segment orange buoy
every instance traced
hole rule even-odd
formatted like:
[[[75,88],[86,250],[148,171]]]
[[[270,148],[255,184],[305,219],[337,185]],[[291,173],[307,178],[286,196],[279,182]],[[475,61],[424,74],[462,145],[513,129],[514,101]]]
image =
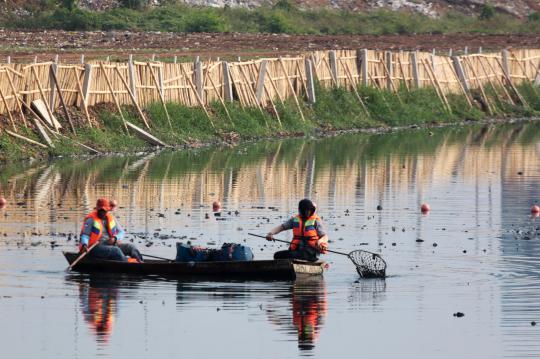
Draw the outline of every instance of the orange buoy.
[[[531,208],[531,213],[534,214],[539,214],[540,212],[540,207],[537,205],[533,205]]]
[[[117,201],[113,199],[114,200],[110,200],[110,205],[111,211],[115,209],[118,205]]]
[[[2,209],[6,207],[7,205],[7,201],[4,197],[0,197],[0,209]]]
[[[430,207],[429,204],[425,203],[424,202],[421,206],[421,211],[422,213],[426,213],[430,211]]]
[[[212,205],[213,211],[214,212],[220,212],[221,210],[221,202],[219,201],[214,201]]]

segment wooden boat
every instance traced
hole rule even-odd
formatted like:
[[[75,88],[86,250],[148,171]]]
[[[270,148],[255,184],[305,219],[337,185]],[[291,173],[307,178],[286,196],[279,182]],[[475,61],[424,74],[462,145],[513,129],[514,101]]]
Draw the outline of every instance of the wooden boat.
[[[223,262],[179,262],[160,260],[147,260],[143,263],[131,263],[98,259],[85,257],[73,267],[74,271],[86,273],[101,272],[121,273],[137,275],[157,275],[167,277],[198,277],[232,279],[260,279],[264,280],[285,279],[294,279],[299,276],[322,275],[324,270],[324,261],[310,262],[284,259],[280,260],[231,261]],[[64,252],[64,256],[70,264],[79,256],[77,252]]]

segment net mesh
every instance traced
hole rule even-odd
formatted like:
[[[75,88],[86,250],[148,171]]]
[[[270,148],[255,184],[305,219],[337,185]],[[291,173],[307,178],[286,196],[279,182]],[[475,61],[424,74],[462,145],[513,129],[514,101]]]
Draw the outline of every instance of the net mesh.
[[[373,253],[361,250],[350,252],[349,257],[353,262],[356,266],[357,271],[361,277],[370,278],[376,277],[379,278],[384,278],[386,275],[386,263],[379,254]]]

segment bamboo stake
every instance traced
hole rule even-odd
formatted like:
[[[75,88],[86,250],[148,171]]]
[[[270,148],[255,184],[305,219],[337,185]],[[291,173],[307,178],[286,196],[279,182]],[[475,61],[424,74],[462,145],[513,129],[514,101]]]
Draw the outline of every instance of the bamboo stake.
[[[38,89],[40,93],[42,99],[45,104],[48,113],[51,118],[51,121],[56,132],[60,131],[57,125],[55,120],[54,122],[54,115],[45,96],[42,86],[34,66],[31,66],[31,72],[34,76],[35,79],[37,83]]]
[[[26,118],[22,109],[21,103],[23,102],[19,97],[12,80],[11,77],[7,71],[6,74],[11,89],[21,116],[22,117],[25,128],[28,128],[27,122]]]
[[[8,114],[9,119],[13,128],[14,132],[18,132],[13,119],[11,112],[9,108],[6,100],[2,90],[0,89],[0,96]]]
[[[81,96],[81,100],[87,121],[91,129],[93,127],[92,122],[88,109],[83,93],[82,87],[79,76],[77,76],[77,71],[75,67],[73,67],[73,71],[75,76],[77,87],[78,94]]]
[[[48,146],[28,138],[20,135],[16,133],[10,131],[6,129],[5,132],[12,136],[23,140],[27,142],[38,146],[47,149],[48,147]]]
[[[62,93],[61,88],[58,82],[58,79],[55,72],[50,67],[50,74],[52,77],[54,83],[57,90],[60,101],[66,117],[69,123],[71,129],[74,134],[76,134],[76,132],[72,119],[70,115]]]
[[[510,77],[504,70],[504,68],[498,58],[494,58],[499,66],[502,70],[503,74],[508,84],[513,91],[516,95],[524,107],[529,107],[528,103],[526,102],[512,82]]]
[[[155,85],[157,92],[158,90],[159,97],[165,112],[169,125],[170,129],[172,129],[172,125],[171,121],[166,105],[162,92],[160,90],[158,81],[150,62],[147,62],[147,66],[148,68]]]
[[[495,78],[498,84],[500,85],[509,101],[514,106],[516,105],[515,102],[502,81],[499,76],[496,75],[496,73],[495,69],[491,64],[487,58],[485,58],[487,64],[490,69],[495,76]]]
[[[428,74],[428,78],[429,76],[431,81],[432,78],[432,83],[434,83],[434,86],[439,93],[442,98],[444,102],[445,107],[447,108],[450,113],[452,113],[452,110],[446,97],[439,83],[432,70],[432,69],[427,60],[421,60],[422,63],[425,69]]]
[[[420,59],[420,63],[421,63],[427,75],[428,79],[432,86],[435,90],[439,99],[444,107],[448,110],[447,104],[446,103],[443,98],[439,88],[436,85],[432,78],[430,73],[427,68],[426,63],[425,65],[424,59]]]
[[[284,101],[274,81],[274,80],[269,71],[268,71],[266,75],[270,81],[271,84],[278,97],[279,100],[282,106],[284,106]]]
[[[479,80],[475,70],[469,61],[468,57],[463,57],[464,61],[469,67],[475,78],[475,82],[476,82],[480,90],[482,97],[483,97],[487,107],[489,114],[493,114],[493,111],[491,107],[490,102],[485,92],[482,84]]]
[[[225,111],[228,118],[233,126],[234,126],[234,123],[230,115],[225,103],[214,82],[211,76],[208,76],[208,78],[221,104]]]
[[[503,102],[497,91],[497,90],[493,82],[483,65],[482,67],[481,57],[478,57],[479,63],[480,63],[480,67],[484,75],[487,79],[494,92],[496,99],[499,103],[502,103]]]
[[[122,76],[116,65],[114,68],[115,72],[120,79],[126,89],[127,90],[130,97],[140,116],[144,123],[147,129],[150,129],[147,119],[134,96],[129,86],[126,81]]]
[[[443,57],[448,66],[452,69],[451,73],[453,74],[455,80],[458,84],[458,86],[462,92],[466,99],[470,109],[471,107],[472,109],[473,105],[470,96],[470,95],[466,90],[460,80],[449,60],[447,57]]]
[[[301,82],[301,84],[304,89],[304,91],[307,97],[308,90],[307,89],[306,81],[307,82],[304,78],[302,74],[302,72],[298,61],[296,61],[296,69],[299,75]]]
[[[397,98],[400,103],[403,104],[403,102],[394,84],[393,78],[391,78],[390,73],[383,59],[382,58],[379,60],[383,67],[383,69],[386,75],[390,80],[391,87],[396,95]]]
[[[342,65],[345,69],[350,81],[351,81],[353,90],[363,109],[368,116],[368,117],[372,117],[371,116],[364,102],[358,92],[352,76],[352,74],[349,67],[347,63],[342,63]],[[340,61],[342,61],[341,58]]]
[[[284,73],[285,73],[286,78],[293,95],[294,100],[296,104],[302,119],[305,123],[305,120],[304,115],[302,111],[297,97],[292,84],[289,77],[284,64],[282,58],[279,58],[279,63],[280,63]]]
[[[107,85],[115,103],[120,115],[127,135],[129,136],[129,131],[121,108],[117,98],[115,94],[109,78],[105,71],[105,69],[102,62],[100,62],[99,65],[101,69]]]
[[[401,73],[403,78],[403,81],[405,85],[407,92],[410,92],[410,90],[406,76],[404,70],[401,60],[401,56],[397,56],[398,64]]]
[[[201,106],[210,122],[213,128],[215,128],[215,126],[205,106],[196,89],[191,79],[183,67],[181,67],[182,71],[183,71],[190,86],[195,95],[196,98],[200,106]]]
[[[245,86],[248,88],[248,92],[250,95],[255,104],[261,113],[262,115],[263,113],[263,112],[258,101],[256,97],[256,95],[251,84],[248,79],[242,67],[243,66],[239,66],[239,69],[242,76],[245,82]]]
[[[326,58],[323,58],[322,60],[324,64],[325,64],[329,71],[331,79],[334,85],[334,86],[338,87],[338,80],[334,78],[332,70]]]
[[[263,87],[265,92],[268,97],[274,112],[276,115],[276,117],[281,128],[283,127],[281,122],[279,114],[272,98],[267,88],[266,84],[263,84]]]

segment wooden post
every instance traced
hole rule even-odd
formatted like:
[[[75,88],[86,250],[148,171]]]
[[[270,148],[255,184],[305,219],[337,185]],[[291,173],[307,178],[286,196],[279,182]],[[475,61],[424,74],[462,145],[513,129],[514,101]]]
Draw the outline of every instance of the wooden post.
[[[412,69],[413,83],[415,88],[419,88],[421,87],[421,83],[419,77],[419,69],[418,65],[417,52],[415,51],[410,54],[411,60],[410,58]]]
[[[223,72],[224,96],[226,102],[233,102],[234,99],[233,96],[232,86],[230,74],[230,69],[228,63],[225,61],[222,62]]]
[[[83,89],[83,96],[82,100],[84,103],[85,107],[87,106],[89,98],[90,92],[90,88],[92,80],[92,69],[93,69],[91,64],[85,64],[83,86],[82,91]]]
[[[11,64],[11,56],[7,56],[6,62],[8,63],[6,64]]]
[[[257,83],[256,90],[256,98],[259,104],[261,102],[262,96],[264,92],[264,88],[265,78],[267,70],[268,62],[267,60],[262,60],[260,65]]]
[[[482,49],[481,45],[478,49],[478,53],[481,54],[482,54]]]
[[[147,62],[147,66],[152,78],[157,91],[158,91],[160,101],[161,101],[167,119],[169,124],[170,129],[172,129],[172,125],[171,121],[165,101],[159,86],[159,82],[157,78],[150,62]],[[191,84],[191,80],[188,78],[188,81],[189,79]]]
[[[177,56],[175,55],[173,59],[173,63],[176,64],[177,64]]]
[[[367,62],[369,61],[368,56],[368,50],[366,49],[362,49],[361,52],[361,61],[362,85],[364,86],[368,86],[369,82],[368,67],[369,63]]]
[[[394,72],[393,69],[393,65],[392,52],[390,51],[386,51],[385,56],[386,60],[387,80],[387,87],[388,89],[392,89],[394,88],[393,83],[393,76]]]
[[[455,55],[452,59],[455,71],[457,73],[459,80],[461,83],[465,91],[470,91],[470,87],[462,65],[459,57]]]
[[[80,64],[84,64],[85,62],[85,55],[83,54],[81,54],[80,59]]]
[[[339,86],[339,75],[338,70],[337,55],[335,50],[331,50],[330,52],[329,50],[329,61],[331,72],[331,76],[332,76],[334,80],[334,84],[336,84],[336,86]]]
[[[311,104],[315,104],[316,100],[314,84],[313,69],[313,65],[310,59],[309,58],[305,58],[305,64],[306,82],[307,94],[308,102]]]
[[[129,54],[128,66],[129,86],[130,89],[133,96],[136,102],[138,99],[137,86],[134,66],[133,59],[133,55]]]
[[[51,63],[50,70],[49,81],[50,87],[49,96],[50,94],[49,101],[50,106],[54,111],[55,106],[56,92],[56,88],[53,76],[56,77],[57,72],[58,68],[58,64],[57,59],[58,59],[58,55],[56,55],[56,60],[52,65]]]
[[[451,57],[453,56],[453,50],[451,49],[449,49],[448,56]]]
[[[503,49],[501,53],[502,61],[502,68],[506,78],[510,80],[511,82],[511,78],[510,71],[509,62],[508,57],[509,59],[509,53],[507,49]]]
[[[468,55],[468,46],[465,46],[464,49],[464,54],[467,55]]]
[[[202,64],[198,56],[197,57],[194,64],[194,81],[198,95],[204,103],[204,90],[203,75]]]

